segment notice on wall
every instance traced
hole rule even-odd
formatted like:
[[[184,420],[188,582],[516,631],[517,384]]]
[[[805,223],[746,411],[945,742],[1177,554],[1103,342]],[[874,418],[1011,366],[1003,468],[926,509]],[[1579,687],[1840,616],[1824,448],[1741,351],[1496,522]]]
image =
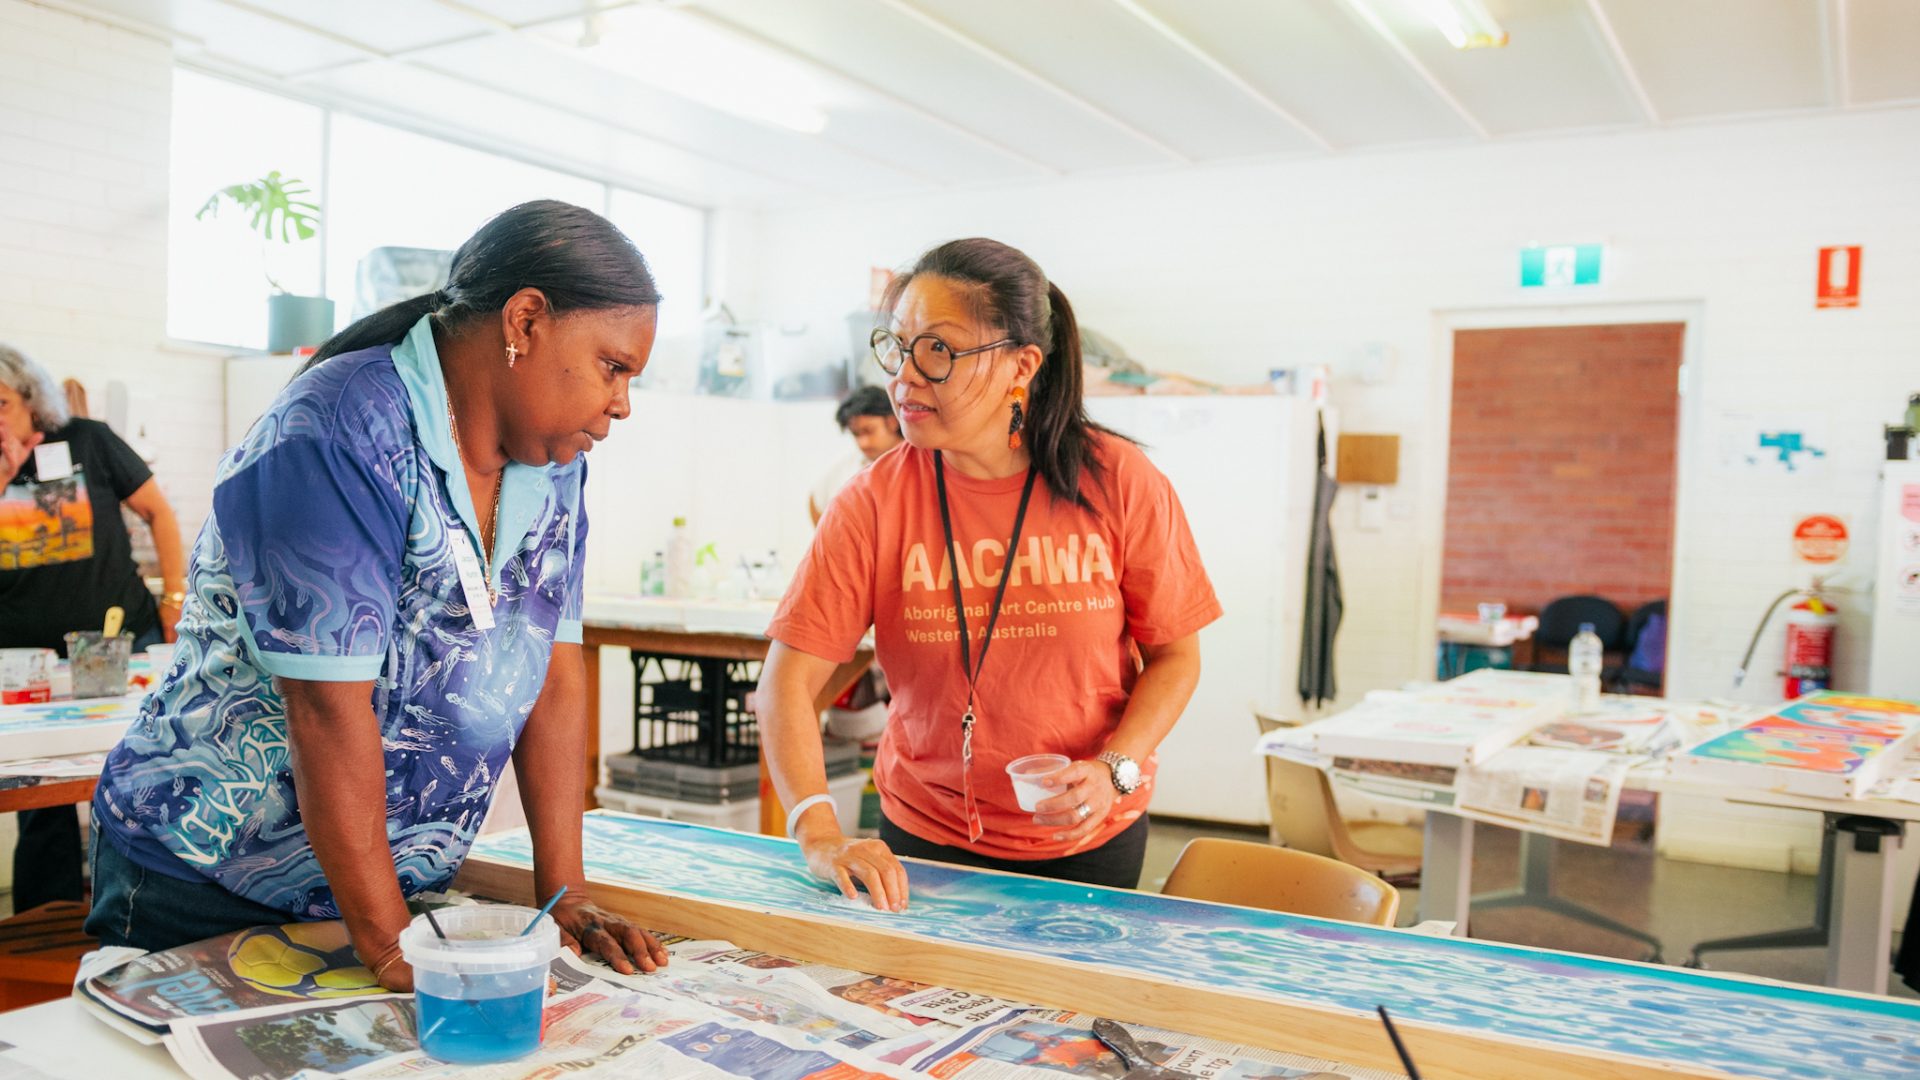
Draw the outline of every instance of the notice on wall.
[[[1828,463],[1828,424],[1824,415],[1809,413],[1767,413],[1721,412],[1711,420],[1717,463],[1722,470],[1754,477],[1767,477],[1812,483],[1825,479]]]
[[[1797,560],[1812,566],[1831,566],[1845,556],[1849,545],[1849,534],[1846,524],[1840,518],[1830,515],[1819,514],[1805,517],[1796,523],[1792,532],[1793,549]]]
[[[1893,580],[1888,585],[1893,610],[1907,617],[1920,617],[1920,483],[1902,483],[1899,501],[1900,519],[1892,525],[1897,530]]]

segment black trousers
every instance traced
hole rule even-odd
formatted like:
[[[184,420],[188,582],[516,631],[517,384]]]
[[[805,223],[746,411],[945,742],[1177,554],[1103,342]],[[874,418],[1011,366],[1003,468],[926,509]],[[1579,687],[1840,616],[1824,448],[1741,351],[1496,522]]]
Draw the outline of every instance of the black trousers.
[[[1137,887],[1143,865],[1149,830],[1149,818],[1145,814],[1103,846],[1061,858],[1032,861],[998,859],[980,855],[965,849],[932,843],[905,831],[882,815],[878,836],[896,855],[1097,885],[1129,889]]]
[[[18,812],[19,835],[13,858],[13,907],[17,913],[57,900],[78,901],[84,899],[85,891],[82,875],[83,852],[76,805],[64,805]]]
[[[1916,878],[1913,899],[1903,931],[1901,945],[1892,968],[1910,988],[1920,990],[1920,878]]]

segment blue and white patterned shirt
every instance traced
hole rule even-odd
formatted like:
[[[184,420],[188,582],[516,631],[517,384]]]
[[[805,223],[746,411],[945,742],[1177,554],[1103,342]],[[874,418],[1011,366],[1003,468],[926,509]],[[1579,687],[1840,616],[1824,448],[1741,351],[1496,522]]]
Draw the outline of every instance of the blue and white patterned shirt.
[[[455,546],[478,550],[477,516],[449,430],[446,391],[428,319],[423,318],[400,344],[333,357],[293,381],[218,469],[212,512],[196,543],[174,662],[108,760],[93,802],[106,838],[141,866],[189,880],[214,880],[235,894],[306,920],[338,917],[337,905],[303,826],[293,782],[285,707],[271,680],[374,681],[372,710],[383,736],[387,831],[403,893],[444,889],[455,875],[488,809],[494,787],[545,680],[554,642],[579,642],[584,545],[584,457],[564,466],[506,467],[495,545],[484,569],[498,593],[493,630],[477,630],[458,578]]]

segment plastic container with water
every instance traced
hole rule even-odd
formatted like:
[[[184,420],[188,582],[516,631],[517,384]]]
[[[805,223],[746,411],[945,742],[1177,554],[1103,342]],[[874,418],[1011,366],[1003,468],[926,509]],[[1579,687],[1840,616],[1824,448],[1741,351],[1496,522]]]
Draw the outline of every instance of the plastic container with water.
[[[424,916],[416,917],[400,937],[404,957],[414,970],[421,1048],[434,1058],[451,1063],[474,1064],[510,1061],[532,1053],[540,1044],[550,964],[559,947],[559,933],[551,918],[541,918],[530,934],[520,935],[537,913],[533,908],[504,905],[474,905],[435,910],[435,917],[448,937],[442,941]]]

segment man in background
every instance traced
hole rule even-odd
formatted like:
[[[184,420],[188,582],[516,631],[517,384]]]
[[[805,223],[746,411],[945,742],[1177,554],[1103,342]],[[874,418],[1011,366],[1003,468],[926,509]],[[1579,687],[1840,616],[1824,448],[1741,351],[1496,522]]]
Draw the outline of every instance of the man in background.
[[[836,411],[836,420],[842,430],[853,437],[857,451],[836,462],[822,477],[809,496],[809,514],[816,525],[844,483],[902,441],[900,425],[885,391],[877,386],[863,386],[853,390],[843,399]]]

